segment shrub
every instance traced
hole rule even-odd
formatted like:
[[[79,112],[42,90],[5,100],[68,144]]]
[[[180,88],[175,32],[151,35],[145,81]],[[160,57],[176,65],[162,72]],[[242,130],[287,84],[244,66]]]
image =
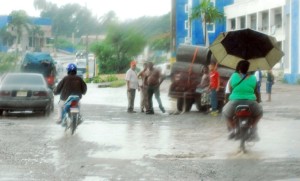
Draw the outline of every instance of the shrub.
[[[114,87],[112,88],[124,86],[126,83],[126,81],[124,80],[118,80],[111,82],[110,87]]]
[[[15,54],[7,53],[9,54],[5,53],[0,53],[0,73],[4,73],[5,72],[17,70],[18,66],[17,67],[18,58]]]

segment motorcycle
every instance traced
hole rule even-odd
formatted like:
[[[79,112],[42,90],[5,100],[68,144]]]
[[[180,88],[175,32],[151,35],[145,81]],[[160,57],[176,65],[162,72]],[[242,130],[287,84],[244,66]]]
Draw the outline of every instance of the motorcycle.
[[[252,113],[250,109],[249,105],[238,105],[235,110],[235,114],[234,119],[235,122],[237,127],[236,132],[235,138],[236,140],[240,139],[240,150],[245,153],[246,153],[246,148],[245,143],[249,141],[252,141],[254,137],[254,127],[252,126],[253,124]]]
[[[62,115],[63,119],[62,121],[62,125],[65,126],[65,130],[66,132],[69,128],[70,130],[72,135],[73,135],[77,127],[82,121],[81,114],[80,116],[79,101],[80,100],[79,96],[75,95],[70,95],[66,101],[64,105],[64,107]]]

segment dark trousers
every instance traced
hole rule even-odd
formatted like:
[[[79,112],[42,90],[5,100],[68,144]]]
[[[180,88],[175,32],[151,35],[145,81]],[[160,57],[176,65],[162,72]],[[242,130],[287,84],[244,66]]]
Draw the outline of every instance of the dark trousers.
[[[153,99],[153,94],[155,94],[155,97],[159,105],[160,110],[163,112],[165,112],[164,108],[161,101],[160,96],[159,86],[148,86],[147,91],[148,102],[147,111],[150,112],[154,112],[153,108],[153,104],[152,97]]]
[[[128,102],[128,110],[126,111],[133,111],[134,107],[134,103],[136,90],[135,89],[131,89],[127,92]]]

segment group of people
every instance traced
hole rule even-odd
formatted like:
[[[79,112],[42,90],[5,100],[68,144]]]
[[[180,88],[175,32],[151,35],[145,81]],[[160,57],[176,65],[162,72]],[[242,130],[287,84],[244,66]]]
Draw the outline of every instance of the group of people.
[[[143,66],[143,70],[137,74],[135,70],[137,62],[133,60],[130,64],[130,69],[127,70],[125,78],[127,87],[128,106],[127,111],[129,113],[137,113],[134,109],[134,102],[136,93],[136,89],[137,90],[141,92],[141,101],[140,106],[141,112],[145,112],[147,114],[154,114],[153,103],[152,99],[154,94],[160,109],[165,114],[165,110],[162,104],[160,97],[160,86],[164,79],[164,78],[161,73],[160,69],[155,68],[153,63],[151,62],[145,62]],[[142,81],[141,86],[139,83],[139,77]]]
[[[236,105],[244,104],[249,105],[252,112],[253,120],[254,135],[257,135],[257,124],[263,114],[263,110],[259,102],[261,102],[260,89],[262,78],[261,70],[257,70],[254,74],[248,73],[250,63],[245,60],[241,60],[236,67],[236,71],[231,76],[227,84],[226,93],[228,93],[228,101],[223,108],[222,115],[227,121],[228,130],[230,131],[229,138],[233,138],[236,133],[236,124],[233,119]],[[165,110],[160,99],[160,86],[164,79],[159,69],[155,68],[153,62],[148,62],[144,63],[143,70],[137,74],[135,70],[137,63],[135,60],[130,63],[130,69],[126,72],[126,76],[125,78],[127,87],[128,105],[127,113],[135,113],[134,108],[134,102],[136,93],[136,89],[141,92],[141,102],[140,106],[141,112],[145,112],[147,114],[154,114],[153,103],[152,99],[154,94],[160,109],[164,114]],[[69,95],[77,95],[80,97],[87,92],[87,87],[84,81],[80,77],[76,76],[77,68],[75,64],[69,64],[67,69],[69,74],[63,78],[54,90],[54,94],[60,94],[60,99],[58,113],[59,117],[56,123],[61,123],[61,113],[65,102]],[[217,93],[220,87],[220,76],[218,72],[216,63],[212,62],[208,68],[204,66],[201,83],[199,84],[200,92],[205,99],[200,101],[205,102],[204,106],[209,104],[208,99],[210,97],[211,115],[218,115],[218,106]],[[271,101],[271,90],[274,83],[274,76],[270,69],[267,74],[267,79],[266,88],[268,95],[268,101]],[[142,81],[141,86],[139,83],[139,77]],[[211,96],[207,96],[209,92]]]
[[[200,84],[196,87],[196,92],[201,94],[201,104],[206,112],[210,109],[208,108],[211,107],[210,115],[214,116],[218,116],[218,101],[217,92],[219,91],[220,87],[220,76],[218,71],[217,70],[217,65],[215,62],[211,62],[209,66],[208,67],[204,66],[202,70],[202,75]]]

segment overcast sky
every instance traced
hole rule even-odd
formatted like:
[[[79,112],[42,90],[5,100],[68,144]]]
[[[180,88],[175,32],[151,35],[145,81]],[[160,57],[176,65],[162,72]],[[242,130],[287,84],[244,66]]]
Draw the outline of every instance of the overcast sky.
[[[117,17],[121,20],[132,19],[143,16],[156,16],[165,14],[171,11],[171,0],[47,0],[60,6],[69,3],[77,3],[87,7],[92,11],[94,15],[101,16],[111,10],[116,11]],[[1,4],[0,9],[0,15],[7,15],[14,10],[18,10],[22,9],[26,11],[28,15],[33,16],[39,16],[39,12],[34,9],[33,4],[33,0],[0,0]]]

